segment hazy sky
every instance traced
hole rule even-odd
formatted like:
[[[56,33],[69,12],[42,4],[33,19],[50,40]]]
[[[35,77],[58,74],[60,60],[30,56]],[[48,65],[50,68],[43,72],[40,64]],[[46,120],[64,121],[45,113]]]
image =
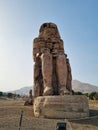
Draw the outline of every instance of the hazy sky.
[[[38,32],[41,24],[45,22],[53,22],[57,24],[61,37],[64,41],[65,51],[67,53],[70,60],[72,71],[73,79],[79,80],[83,82],[87,82],[92,84],[98,86],[98,0],[0,0],[0,91],[4,91],[13,90],[26,86],[31,86],[33,83],[33,72],[32,49],[32,40],[38,36]]]

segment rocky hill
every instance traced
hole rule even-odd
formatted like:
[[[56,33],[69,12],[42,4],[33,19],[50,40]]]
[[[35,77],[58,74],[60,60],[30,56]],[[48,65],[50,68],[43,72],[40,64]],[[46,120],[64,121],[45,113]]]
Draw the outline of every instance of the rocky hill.
[[[83,93],[89,93],[94,92],[98,92],[98,86],[95,86],[88,83],[84,83],[77,80],[73,80],[72,83],[72,87],[74,91],[79,91]]]
[[[98,92],[98,86],[95,86],[88,83],[84,83],[77,80],[73,80],[72,83],[72,87],[74,91],[79,91],[83,93],[89,93],[94,92]],[[33,91],[33,87],[31,86],[27,86],[29,87],[23,87],[17,90],[11,91],[14,93],[22,95],[28,95],[29,94],[29,90],[32,89]],[[34,94],[34,91],[33,92]]]
[[[29,93],[30,89],[34,88],[31,86],[27,86],[29,87],[23,87],[19,89],[12,91],[12,93],[15,93],[21,95],[29,95]]]

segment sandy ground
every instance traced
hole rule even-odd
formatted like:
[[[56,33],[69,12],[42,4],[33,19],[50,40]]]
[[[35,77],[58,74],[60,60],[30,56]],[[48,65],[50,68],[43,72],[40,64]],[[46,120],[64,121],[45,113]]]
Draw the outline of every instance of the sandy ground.
[[[48,129],[55,130],[56,125],[57,121],[58,120],[54,120],[34,118],[33,113],[33,107],[31,106],[24,106],[24,101],[22,100],[0,100],[0,130],[18,130],[19,128],[19,123],[20,119],[21,111],[23,111],[23,117],[21,130],[48,130]],[[51,125],[54,128],[52,129],[51,129]]]
[[[65,120],[46,119],[40,118],[35,118],[33,115],[33,107],[31,106],[24,106],[24,101],[22,99],[18,99],[16,100],[0,100],[0,130],[19,130],[19,123],[20,119],[21,111],[23,111],[23,118],[22,123],[21,130],[56,130],[56,126],[57,122],[64,122]],[[90,111],[90,118],[79,120],[73,120],[67,121],[67,129],[70,130],[98,130],[98,104],[91,104],[89,105],[91,110]]]

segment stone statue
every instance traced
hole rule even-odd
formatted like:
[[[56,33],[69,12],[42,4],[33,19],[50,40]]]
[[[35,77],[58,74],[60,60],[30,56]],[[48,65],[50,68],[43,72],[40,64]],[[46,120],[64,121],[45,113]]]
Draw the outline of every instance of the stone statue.
[[[34,95],[35,97],[39,96],[56,95],[60,95],[71,94],[72,90],[71,81],[72,80],[71,69],[69,61],[67,57],[67,54],[64,53],[63,41],[60,37],[60,35],[57,26],[53,23],[44,23],[40,28],[38,37],[34,39],[33,44],[33,58],[35,63],[34,66]]]
[[[33,89],[30,89],[29,94],[29,98],[32,99],[33,99],[32,90]]]
[[[33,50],[34,68],[34,98],[35,96],[34,101],[33,108],[35,118],[36,117],[41,117],[53,119],[69,119],[84,118],[89,116],[88,101],[85,95],[71,95],[72,93],[72,83],[71,85],[72,79],[71,68],[70,64],[69,59],[64,51],[63,41],[60,36],[57,26],[53,23],[44,23],[40,28],[38,37],[34,39],[33,44]]]
[[[26,100],[24,104],[26,106],[34,105],[33,104],[33,100],[32,89],[30,89],[29,94],[29,96]]]

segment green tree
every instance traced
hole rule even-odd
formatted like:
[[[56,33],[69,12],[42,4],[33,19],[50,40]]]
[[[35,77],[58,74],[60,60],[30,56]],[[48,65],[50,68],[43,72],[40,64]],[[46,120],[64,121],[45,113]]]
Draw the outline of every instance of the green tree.
[[[95,99],[98,100],[98,93],[95,94]]]
[[[92,100],[95,98],[96,92],[93,92],[89,94],[89,99],[93,99]]]
[[[74,95],[83,95],[82,92],[81,92],[77,91],[79,92],[74,92]]]
[[[1,90],[0,92],[0,96],[3,96],[3,92]]]
[[[12,98],[13,97],[13,93],[8,93],[7,96],[8,98]]]
[[[89,94],[88,93],[84,93],[85,96],[89,97]]]

